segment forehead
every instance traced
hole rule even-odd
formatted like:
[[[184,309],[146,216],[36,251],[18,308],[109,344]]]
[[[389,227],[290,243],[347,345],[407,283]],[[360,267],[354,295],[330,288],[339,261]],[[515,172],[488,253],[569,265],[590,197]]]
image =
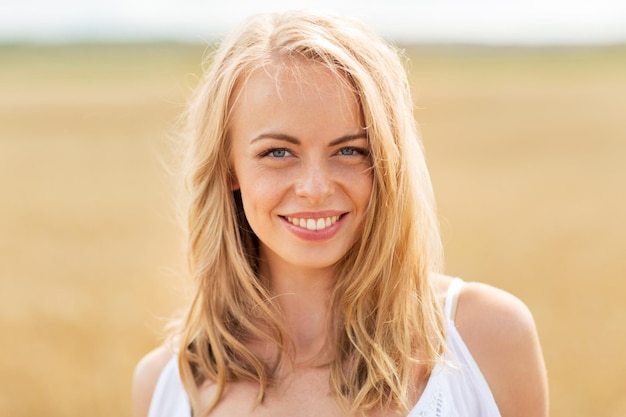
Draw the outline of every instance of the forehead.
[[[251,96],[258,97],[277,97],[283,100],[305,100],[309,98],[324,97],[325,99],[355,100],[357,96],[348,76],[338,71],[334,71],[321,63],[300,58],[275,58],[261,66],[251,71],[241,80],[236,90],[234,103]]]
[[[235,92],[231,109],[232,113],[229,124],[229,133],[239,132],[244,128],[254,129],[304,131],[305,125],[314,126],[319,129],[350,129],[361,128],[363,119],[360,102],[348,77],[343,74],[335,72],[322,64],[301,59],[289,59],[271,62],[250,72],[242,81]]]

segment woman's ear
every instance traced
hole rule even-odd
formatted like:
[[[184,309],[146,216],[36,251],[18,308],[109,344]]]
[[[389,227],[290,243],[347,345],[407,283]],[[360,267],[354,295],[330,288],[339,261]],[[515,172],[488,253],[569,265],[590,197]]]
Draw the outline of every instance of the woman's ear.
[[[240,188],[239,185],[236,175],[232,169],[229,170],[230,185],[231,191],[234,191],[239,189]]]

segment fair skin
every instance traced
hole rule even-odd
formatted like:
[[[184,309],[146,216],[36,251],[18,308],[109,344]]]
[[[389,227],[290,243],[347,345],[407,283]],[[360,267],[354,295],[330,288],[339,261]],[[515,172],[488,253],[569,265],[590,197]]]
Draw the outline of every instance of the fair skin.
[[[258,388],[250,383],[233,383],[228,385],[222,399],[210,416],[252,415],[257,416],[342,416],[341,412],[328,391],[328,368],[317,366],[315,359],[323,356],[328,345],[328,290],[336,278],[333,268],[354,242],[359,233],[372,185],[367,140],[357,99],[344,81],[320,65],[296,61],[279,61],[252,74],[243,88],[235,108],[230,134],[232,145],[230,158],[233,177],[232,188],[241,190],[246,217],[261,243],[261,275],[266,278],[284,313],[294,348],[294,369],[279,371],[280,384],[268,390],[262,405],[252,409]],[[512,295],[485,285],[469,283],[462,288],[455,321],[460,333],[485,376],[503,417],[547,416],[547,385],[541,352],[533,319],[525,306]],[[135,374],[133,404],[135,417],[146,417],[152,394],[161,370],[172,355],[171,350],[161,347],[144,358],[137,367]],[[443,304],[450,278],[436,274],[431,281]],[[200,401],[205,403],[211,399],[214,387],[210,382],[200,386]],[[395,415],[388,410],[374,410],[373,416]],[[268,351],[266,346],[250,346],[261,355]],[[415,382],[418,394],[425,384],[424,380]],[[293,65],[298,65],[298,76],[289,71]]]

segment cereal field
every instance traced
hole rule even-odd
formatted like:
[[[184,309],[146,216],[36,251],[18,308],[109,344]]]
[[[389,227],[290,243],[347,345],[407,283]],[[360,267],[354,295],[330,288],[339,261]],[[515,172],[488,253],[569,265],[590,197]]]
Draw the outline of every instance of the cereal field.
[[[203,47],[191,45],[141,45],[0,46],[0,416],[130,416],[130,379],[135,362],[159,342],[165,318],[173,313],[185,297],[183,241],[175,216],[175,184],[161,163],[169,160],[168,132],[200,70]],[[541,49],[415,46],[407,48],[419,119],[439,204],[447,257],[447,273],[505,288],[522,298],[535,314],[549,371],[553,417],[625,417],[626,349],[626,191],[626,47]]]

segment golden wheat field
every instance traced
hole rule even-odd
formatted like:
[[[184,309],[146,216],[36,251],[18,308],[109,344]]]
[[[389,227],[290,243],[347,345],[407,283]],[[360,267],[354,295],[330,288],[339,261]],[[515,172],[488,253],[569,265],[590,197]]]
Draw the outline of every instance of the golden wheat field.
[[[165,318],[175,312],[185,298],[183,239],[175,218],[175,181],[161,165],[170,159],[168,133],[199,73],[203,47],[191,45],[147,45],[3,46],[0,51],[0,416],[130,416],[130,379],[137,359],[160,342]],[[499,286],[523,299],[535,314],[550,377],[552,417],[626,417],[626,255],[626,47],[534,49],[420,46],[408,48],[419,121],[438,199],[449,273]]]

